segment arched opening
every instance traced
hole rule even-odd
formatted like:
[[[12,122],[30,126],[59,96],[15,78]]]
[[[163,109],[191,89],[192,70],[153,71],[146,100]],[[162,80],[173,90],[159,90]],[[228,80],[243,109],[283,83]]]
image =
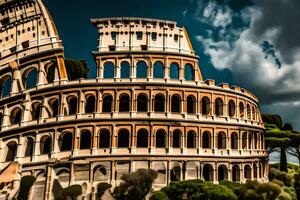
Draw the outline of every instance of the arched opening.
[[[153,77],[156,78],[164,78],[164,70],[165,68],[162,62],[158,61],[154,63]]]
[[[21,108],[17,107],[15,108],[11,111],[10,120],[11,124],[19,124],[21,121],[22,112]]]
[[[104,181],[104,182],[108,181],[109,177],[109,175],[110,175],[108,171],[105,167],[106,166],[101,165],[96,167],[95,166],[94,173],[94,180],[93,180],[94,182],[99,181]]]
[[[209,164],[205,164],[203,167],[203,175],[204,181],[211,181],[215,180],[213,178],[214,174],[213,167]]]
[[[47,78],[46,76],[48,83],[53,83],[55,78],[56,65],[53,63],[48,67],[47,74]]]
[[[253,105],[252,110],[252,119],[254,122],[256,118],[254,117],[256,116],[255,107]]]
[[[105,62],[104,65],[104,71],[103,76],[104,74],[104,79],[114,78],[114,69],[115,67],[113,63],[111,62]]]
[[[33,155],[34,145],[34,141],[31,137],[27,137],[26,140],[26,145],[27,143],[25,153],[25,157],[28,157]]]
[[[221,98],[217,98],[215,101],[215,115],[219,115],[217,116],[223,115],[223,100]]]
[[[119,131],[118,136],[118,147],[121,148],[128,148],[129,146],[129,131],[125,129],[121,129],[123,130]]]
[[[59,101],[56,99],[54,99],[50,101],[50,105],[52,112],[52,117],[54,117],[58,116],[59,112]]]
[[[137,103],[137,111],[140,112],[147,112],[148,110],[148,100],[146,95],[144,94],[140,94],[139,96],[138,94]]]
[[[187,97],[187,113],[190,114],[195,114],[195,109],[196,111],[195,106],[196,108],[195,104],[195,100],[194,96],[191,95]]]
[[[240,181],[240,167],[238,165],[234,165],[232,168],[232,180],[233,182]]]
[[[36,69],[34,68],[33,68],[29,70],[24,73],[23,78],[23,84],[25,88],[26,89],[30,89],[36,87],[37,81],[37,76],[38,74]]]
[[[244,177],[245,179],[249,179],[250,181],[251,177],[251,167],[249,165],[245,165],[244,170]]]
[[[69,111],[69,115],[73,115],[77,113],[77,109],[78,103],[77,97],[73,96],[68,99]]]
[[[50,154],[51,152],[52,146],[51,148],[52,142],[52,140],[50,136],[43,136],[40,141],[40,146],[41,154]]]
[[[159,148],[165,148],[166,146],[166,135],[164,130],[158,130],[156,133],[156,147]]]
[[[228,113],[230,117],[234,117],[235,115],[235,102],[232,100],[230,100],[228,104]]]
[[[247,148],[247,132],[244,132],[242,135],[242,148],[245,149]]]
[[[101,129],[100,135],[99,148],[110,148],[110,134],[109,130],[105,129],[103,129],[102,131]]]
[[[248,137],[248,149],[252,149],[252,134],[253,133],[249,132]]]
[[[60,141],[59,139],[60,143],[59,141],[60,145],[60,151],[68,151],[72,150],[73,138],[73,134],[70,132],[66,132],[65,134],[64,132],[61,136],[60,134]]]
[[[195,148],[196,146],[196,139],[195,132],[193,131],[189,131],[187,135],[187,148]]]
[[[234,149],[238,149],[238,134],[234,132],[234,133],[231,134],[231,148]]]
[[[177,167],[173,167],[170,173],[170,177],[171,181],[180,181],[181,171],[180,166],[175,166]]]
[[[125,61],[124,61],[122,62],[121,63],[121,78],[130,78],[130,66],[129,62]]]
[[[203,97],[201,101],[202,114],[205,115],[209,115],[210,113],[210,101],[208,97]]]
[[[14,161],[15,158],[17,154],[17,143],[15,141],[11,141],[13,142],[10,142],[6,145],[8,150],[7,153],[6,158],[6,162],[9,162]]]
[[[148,75],[147,70],[148,68],[146,62],[144,61],[140,61],[137,63],[136,76],[138,78],[147,78],[147,73]]]
[[[172,63],[170,66],[170,78],[173,79],[178,80],[179,78],[179,67],[177,63]]]
[[[218,168],[218,180],[219,182],[223,180],[228,180],[228,170],[226,166],[224,165],[220,165]]]
[[[112,101],[113,99],[111,95],[106,95],[105,97],[104,95],[102,107],[102,112],[112,112]]]
[[[218,135],[218,148],[221,149],[226,149],[226,134],[223,132],[219,132]]]
[[[32,114],[31,112],[32,116],[32,120],[36,120],[40,118],[41,112],[41,104],[39,103],[35,103],[33,104],[32,105]]]
[[[3,120],[3,115],[0,111],[0,131],[1,131]]]
[[[205,148],[211,148],[211,134],[207,131],[205,131],[202,136],[202,147]]]
[[[250,120],[251,120],[251,109],[249,104],[247,104],[247,119]]]
[[[159,94],[158,93],[155,97],[155,112],[165,112],[165,99],[163,95]]]
[[[193,66],[190,64],[186,64],[185,67],[185,80],[189,81],[190,80],[194,80],[194,73]]]
[[[80,137],[80,149],[90,149],[91,147],[91,141],[92,139],[91,132],[87,130],[85,130],[81,132]]]
[[[253,178],[256,179],[258,178],[258,172],[256,163],[254,163],[253,166]]]
[[[254,138],[254,139],[253,143],[254,141],[253,148],[256,149],[257,149],[258,144],[257,146],[258,140],[257,133],[255,133],[253,134]]]
[[[0,87],[1,97],[6,97],[10,94],[12,82],[12,80],[10,76],[6,76],[6,77],[2,79],[0,83]]]
[[[119,105],[119,112],[129,112],[130,110],[130,97],[126,94],[124,94],[120,96]]]
[[[172,103],[171,101],[171,112],[175,113],[179,113],[181,109],[181,105],[179,104],[181,104],[181,100],[179,96],[177,95],[173,95],[171,99]]]
[[[244,108],[245,110],[244,105],[241,101],[239,104],[239,112],[240,118],[242,118],[243,120],[244,116]]]
[[[173,141],[172,139],[173,148],[180,148],[181,146],[181,132],[179,130],[175,130],[174,132],[173,130],[173,139],[172,137]]]
[[[95,112],[96,104],[96,100],[95,96],[91,95],[89,96],[88,96],[86,100],[85,111],[87,113],[93,113]]]
[[[137,134],[137,147],[140,148],[147,148],[148,146],[148,131],[144,129],[142,129],[138,131]]]

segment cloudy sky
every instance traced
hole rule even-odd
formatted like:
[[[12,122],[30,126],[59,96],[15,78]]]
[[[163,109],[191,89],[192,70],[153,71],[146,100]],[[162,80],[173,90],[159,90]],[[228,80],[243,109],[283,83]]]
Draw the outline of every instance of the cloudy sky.
[[[95,64],[91,55],[91,51],[96,49],[97,43],[97,31],[89,22],[89,18],[120,16],[151,17],[178,21],[179,25],[187,28],[195,50],[200,57],[200,68],[205,79],[215,79],[217,83],[224,82],[234,85],[238,85],[255,93],[259,97],[262,113],[279,113],[284,120],[292,123],[295,129],[300,129],[300,83],[300,39],[299,35],[300,27],[300,0],[294,0],[214,0],[96,0],[44,0],[55,21],[64,44],[66,57],[71,58],[78,58],[87,60],[90,68],[90,77],[95,77]]]

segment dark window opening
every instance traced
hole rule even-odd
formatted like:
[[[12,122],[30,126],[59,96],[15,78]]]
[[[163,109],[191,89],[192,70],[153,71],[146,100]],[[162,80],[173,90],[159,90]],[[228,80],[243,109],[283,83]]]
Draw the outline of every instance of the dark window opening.
[[[165,132],[162,130],[158,130],[156,134],[156,147],[159,148],[165,148],[166,146],[166,141]]]
[[[155,98],[155,111],[158,112],[164,112],[165,110],[165,100],[164,96],[160,95],[156,95]]]
[[[60,151],[68,151],[72,150],[73,142],[73,137],[72,133],[68,132],[66,134],[65,132],[62,136],[61,134],[60,141]]]
[[[90,131],[83,131],[80,136],[80,149],[90,149],[91,147],[91,135]]]
[[[148,131],[144,129],[140,130],[139,130],[137,134],[137,147],[143,148],[147,148],[148,146]]]
[[[130,110],[130,97],[127,95],[121,95],[119,102],[119,112],[129,112]]]
[[[112,112],[112,96],[108,95],[107,97],[106,95],[103,99],[102,113],[103,112]]]
[[[178,113],[180,112],[181,104],[180,106],[181,102],[180,97],[176,95],[173,95],[172,98],[172,103],[171,112]]]
[[[87,99],[85,108],[85,112],[88,113],[94,113],[95,111],[96,104],[96,100],[95,96],[91,95],[93,96],[89,96]]]
[[[128,148],[129,146],[129,132],[126,130],[121,130],[118,134],[118,147],[123,148]]]
[[[99,148],[109,148],[110,146],[110,132],[107,130],[102,130],[100,133],[100,134]]]
[[[137,111],[140,112],[147,112],[148,110],[148,100],[146,95],[142,94],[138,96],[137,101],[137,105],[138,103],[137,107]]]

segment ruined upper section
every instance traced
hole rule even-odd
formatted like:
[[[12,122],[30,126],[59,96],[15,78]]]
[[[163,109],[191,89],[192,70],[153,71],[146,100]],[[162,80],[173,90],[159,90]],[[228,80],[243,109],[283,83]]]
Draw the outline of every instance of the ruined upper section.
[[[144,18],[120,17],[112,18],[91,19],[91,22],[98,28],[99,36],[98,52],[131,51],[131,52],[138,51],[149,51],[177,53],[187,54],[195,56],[195,54],[189,38],[184,27],[177,27],[176,22],[163,20]]]

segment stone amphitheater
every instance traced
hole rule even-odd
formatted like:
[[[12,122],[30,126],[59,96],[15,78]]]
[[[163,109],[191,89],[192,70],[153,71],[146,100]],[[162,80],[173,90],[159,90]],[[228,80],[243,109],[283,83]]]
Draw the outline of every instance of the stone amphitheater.
[[[122,175],[140,168],[153,169],[159,173],[153,187],[158,190],[172,181],[194,179],[201,179],[217,183],[221,180],[228,180],[244,182],[249,179],[263,182],[268,181],[268,157],[264,145],[264,127],[261,117],[257,97],[244,89],[224,83],[216,85],[213,80],[203,80],[199,65],[199,58],[195,53],[185,28],[177,26],[176,22],[156,19],[127,17],[90,19],[99,35],[97,48],[93,53],[97,67],[95,79],[81,79],[69,82],[64,60],[64,50],[53,20],[41,0],[0,0],[0,168],[0,183],[4,183],[8,194],[0,194],[0,199],[12,198],[19,190],[21,177],[29,175],[35,176],[36,180],[30,192],[29,199],[54,199],[53,188],[54,179],[63,187],[80,184],[83,190],[82,199],[94,199],[97,183],[108,182],[115,186],[119,184]],[[205,65],[200,68],[205,70]]]

